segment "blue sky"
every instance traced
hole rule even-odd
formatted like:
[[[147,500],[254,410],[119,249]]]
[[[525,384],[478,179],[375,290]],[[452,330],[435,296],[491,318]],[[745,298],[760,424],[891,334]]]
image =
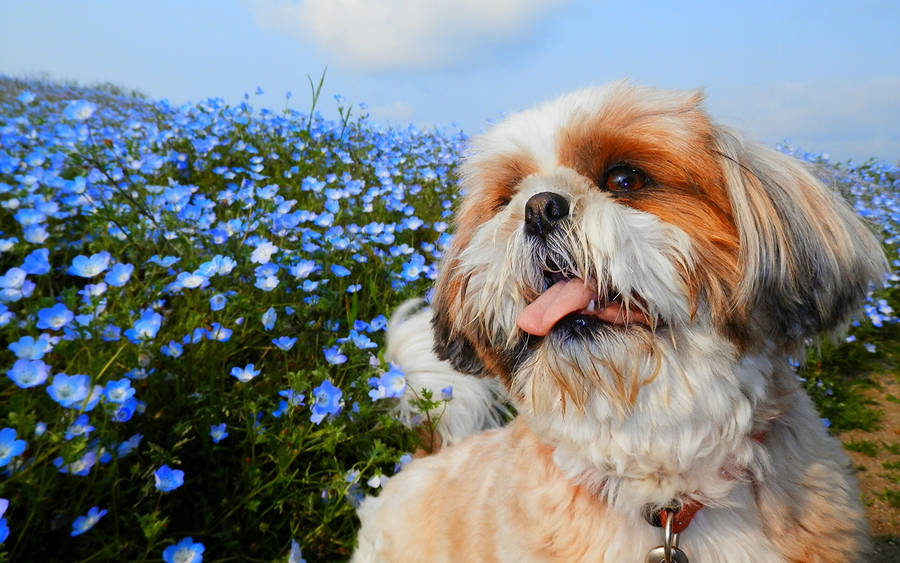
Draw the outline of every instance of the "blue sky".
[[[307,110],[310,98],[306,75],[316,77],[328,66],[321,108],[326,115],[336,116],[334,93],[352,103],[365,102],[375,121],[423,126],[456,124],[472,134],[484,128],[486,122],[575,88],[625,77],[640,83],[666,88],[702,88],[707,94],[706,107],[715,118],[769,145],[787,139],[807,150],[828,153],[834,159],[877,157],[896,163],[900,153],[900,1],[741,2],[610,2],[599,0],[119,0],[0,0],[0,73],[23,76],[42,74],[87,83],[109,81],[178,103],[219,96],[233,103],[260,87],[266,94],[254,97],[253,105],[282,108],[288,91],[294,93],[289,106]]]

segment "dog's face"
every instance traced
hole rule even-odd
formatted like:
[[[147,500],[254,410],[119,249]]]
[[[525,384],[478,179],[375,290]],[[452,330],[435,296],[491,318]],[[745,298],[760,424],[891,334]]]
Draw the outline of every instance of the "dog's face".
[[[849,208],[796,162],[776,152],[747,143],[713,124],[701,109],[698,93],[667,92],[619,84],[579,91],[510,118],[474,140],[460,172],[464,197],[456,218],[455,237],[444,259],[434,296],[436,351],[464,372],[501,377],[521,407],[534,413],[580,409],[597,396],[621,416],[634,408],[642,389],[661,376],[669,390],[707,384],[692,377],[694,365],[714,372],[718,361],[730,370],[749,354],[783,355],[806,339],[839,327],[860,304],[870,284],[879,282],[885,264],[877,242]]]

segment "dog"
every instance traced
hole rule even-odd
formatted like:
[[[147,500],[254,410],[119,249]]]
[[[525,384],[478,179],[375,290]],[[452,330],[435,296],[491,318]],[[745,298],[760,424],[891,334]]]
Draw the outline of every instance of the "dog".
[[[699,92],[665,91],[621,82],[577,91],[509,117],[473,139],[459,170],[462,199],[455,217],[455,235],[442,259],[430,309],[414,312],[409,305],[393,320],[387,350],[406,369],[409,386],[439,389],[454,377],[501,382],[518,415],[501,427],[502,400],[490,384],[465,392],[483,396],[448,415],[444,428],[470,420],[472,428],[456,427],[437,454],[416,459],[357,510],[362,524],[353,561],[766,562],[853,561],[865,556],[869,534],[852,471],[838,441],[827,433],[789,360],[818,339],[839,334],[888,269],[880,243],[849,206],[797,160],[743,138],[710,120]]]

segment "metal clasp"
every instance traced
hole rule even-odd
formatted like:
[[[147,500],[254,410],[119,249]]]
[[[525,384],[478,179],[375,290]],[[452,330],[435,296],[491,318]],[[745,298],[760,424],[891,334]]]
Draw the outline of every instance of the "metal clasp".
[[[664,545],[655,547],[648,552],[646,559],[646,563],[689,563],[688,558],[684,552],[678,548],[678,538],[679,534],[673,533],[674,511],[668,508],[664,509],[667,513],[666,522],[664,528]]]

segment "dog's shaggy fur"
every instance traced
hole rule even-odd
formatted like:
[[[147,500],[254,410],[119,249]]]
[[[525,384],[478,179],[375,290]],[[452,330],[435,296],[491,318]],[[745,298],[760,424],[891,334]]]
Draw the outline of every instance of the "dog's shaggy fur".
[[[700,107],[700,94],[662,91],[620,83],[579,91],[513,116],[474,140],[460,171],[464,198],[457,214],[455,236],[441,266],[433,301],[433,338],[426,325],[429,312],[397,317],[388,344],[415,388],[422,383],[407,356],[430,367],[426,385],[437,390],[451,378],[486,377],[502,382],[519,414],[509,425],[475,434],[433,455],[413,462],[359,509],[362,526],[354,561],[574,561],[641,562],[663,536],[645,517],[664,507],[703,505],[678,540],[692,562],[846,561],[864,557],[867,529],[851,470],[838,442],[827,434],[788,360],[813,339],[839,331],[887,269],[880,245],[849,207],[797,162],[715,125]],[[471,429],[497,424],[493,403],[474,401],[441,424],[478,415]],[[488,385],[481,396],[493,396],[496,390]],[[433,340],[434,356],[421,339]]]

